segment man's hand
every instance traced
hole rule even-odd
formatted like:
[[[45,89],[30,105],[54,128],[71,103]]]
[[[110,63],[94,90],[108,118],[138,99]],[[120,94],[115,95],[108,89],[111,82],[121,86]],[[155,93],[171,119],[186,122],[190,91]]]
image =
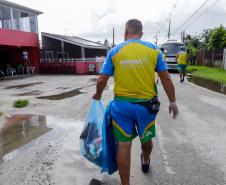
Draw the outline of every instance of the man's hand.
[[[169,113],[170,115],[173,111],[173,119],[176,119],[179,113],[179,112],[176,102],[170,102],[169,109]]]
[[[173,119],[176,119],[177,115],[178,117],[179,112],[176,102],[175,91],[173,83],[168,72],[166,71],[161,71],[163,72],[158,72],[160,78],[165,91],[167,95],[170,102],[169,109],[169,110],[170,115],[173,111]]]
[[[95,93],[92,98],[95,100],[97,100],[97,101],[101,99],[101,95],[100,95],[96,93]]]
[[[106,87],[109,77],[108,75],[100,75],[98,79],[97,78],[96,92],[93,96],[92,98],[95,100],[100,100],[104,89]]]

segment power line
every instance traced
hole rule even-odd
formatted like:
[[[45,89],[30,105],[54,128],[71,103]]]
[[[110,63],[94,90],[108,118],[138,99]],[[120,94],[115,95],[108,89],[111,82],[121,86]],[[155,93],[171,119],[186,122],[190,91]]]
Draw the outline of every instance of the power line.
[[[169,12],[169,17],[171,17],[177,6],[181,0],[177,0],[174,4],[174,5],[170,13]]]
[[[168,21],[171,22],[171,17],[177,6],[180,0],[176,0],[174,3],[174,4],[171,11],[169,12],[168,17],[167,17],[162,25],[158,22],[156,24],[161,27],[160,28],[156,33],[155,36],[156,38],[160,33],[163,29],[164,30],[168,32],[168,36],[169,38],[169,34],[168,30],[166,30],[165,26]]]
[[[199,18],[192,21],[193,22],[188,23],[184,28],[187,28],[190,24],[195,22],[201,20],[200,17],[201,17],[206,14],[209,10],[215,6],[217,6],[215,5],[221,1],[222,0],[215,0],[209,7],[200,14],[199,13]],[[172,34],[175,35],[175,33]]]
[[[214,3],[213,3],[204,11],[199,15],[199,19],[194,20],[193,22],[198,21],[196,20],[200,20],[200,16],[201,17],[204,15],[212,8],[218,3],[222,0],[215,0]]]
[[[160,27],[167,32],[168,30],[163,26],[166,24],[162,25],[158,22],[156,24],[160,26],[158,27]]]
[[[161,27],[156,34],[157,35],[164,29],[166,28],[164,28],[169,18],[167,17],[165,20],[164,24],[162,25],[157,22],[156,24],[160,26]]]
[[[158,34],[163,30],[161,29],[165,29],[164,26],[165,26],[167,22],[170,18],[177,6],[176,3],[177,5],[180,0],[177,0],[174,4],[172,9],[169,13],[167,19],[166,17],[165,21],[163,25],[160,25],[158,21],[156,24],[157,24],[161,27],[157,33]]]
[[[183,27],[183,26],[187,24],[187,22],[191,20],[202,8],[206,5],[209,0],[205,0],[198,9],[196,9],[194,13],[190,16],[179,26],[173,31],[173,34]]]

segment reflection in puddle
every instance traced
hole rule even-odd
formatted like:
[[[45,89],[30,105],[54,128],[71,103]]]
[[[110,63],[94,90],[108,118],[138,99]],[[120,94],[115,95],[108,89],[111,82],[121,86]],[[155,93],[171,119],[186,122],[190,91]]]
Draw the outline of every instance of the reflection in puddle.
[[[83,87],[79,88],[69,91],[58,94],[46,96],[36,97],[36,98],[40,99],[55,100],[60,100],[73,97],[81,94],[82,94],[86,93],[84,92],[79,91],[82,89],[96,85],[97,84],[93,84]]]
[[[14,89],[12,88],[21,89],[27,87],[29,87],[37,84],[41,84],[44,82],[37,82],[33,83],[23,84],[11,86],[9,86],[4,89]]]
[[[51,129],[46,126],[46,117],[44,116],[37,116],[28,114],[24,115],[14,115],[6,117],[6,121],[0,129],[0,158],[4,156],[6,154],[11,152],[35,139],[51,130]]]
[[[211,80],[206,79],[194,76],[190,76],[188,79],[188,81],[193,83],[195,84],[211,90],[221,93],[226,95],[226,84],[218,82]]]

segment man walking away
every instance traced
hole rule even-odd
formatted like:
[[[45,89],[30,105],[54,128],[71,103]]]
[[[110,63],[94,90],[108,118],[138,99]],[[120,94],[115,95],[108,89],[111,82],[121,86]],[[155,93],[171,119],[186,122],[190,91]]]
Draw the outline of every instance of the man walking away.
[[[157,97],[157,91],[155,81],[155,71],[157,71],[170,102],[169,111],[173,113],[174,120],[178,114],[178,110],[176,102],[174,87],[167,69],[165,61],[163,59],[162,52],[154,44],[140,40],[143,34],[142,31],[142,24],[139,20],[133,19],[126,22],[125,33],[125,41],[110,50],[100,73],[100,77],[98,78],[96,92],[93,96],[93,99],[99,100],[110,76],[114,75],[114,101],[111,108],[111,114],[113,121],[113,133],[118,143],[118,148],[117,161],[122,185],[130,185],[130,152],[133,138],[138,134],[141,142],[141,170],[145,173],[149,172],[150,156],[153,147],[152,138],[155,137],[155,120],[158,110],[159,103]]]
[[[181,83],[185,81],[184,80],[186,73],[186,69],[187,57],[187,53],[184,47],[182,46],[181,45],[180,50],[177,54],[178,69],[180,77],[180,81]]]

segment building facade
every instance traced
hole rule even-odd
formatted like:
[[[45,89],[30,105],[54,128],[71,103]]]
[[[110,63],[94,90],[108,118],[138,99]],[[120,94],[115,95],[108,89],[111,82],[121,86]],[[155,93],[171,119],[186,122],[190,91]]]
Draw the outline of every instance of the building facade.
[[[42,32],[41,34],[42,38],[42,59],[52,60],[56,60],[55,61],[59,59],[63,60],[72,59],[88,59],[98,57],[105,57],[109,48],[109,46],[96,42],[85,39],[79,37],[62,35]]]
[[[41,73],[68,74],[68,73],[73,74],[79,74],[98,73],[99,70],[106,56],[110,46],[82,38],[73,36],[70,36],[41,32],[42,37],[41,62],[40,66],[41,68]]]
[[[10,76],[11,75],[20,75],[29,73],[28,67],[34,69],[35,73],[39,73],[40,53],[39,47],[38,30],[38,23],[37,16],[43,13],[36,10],[3,0],[1,0],[0,3],[0,67],[6,75]],[[27,62],[24,61],[23,54],[26,51],[28,54],[29,61]],[[15,72],[13,73],[9,72],[9,68]]]

